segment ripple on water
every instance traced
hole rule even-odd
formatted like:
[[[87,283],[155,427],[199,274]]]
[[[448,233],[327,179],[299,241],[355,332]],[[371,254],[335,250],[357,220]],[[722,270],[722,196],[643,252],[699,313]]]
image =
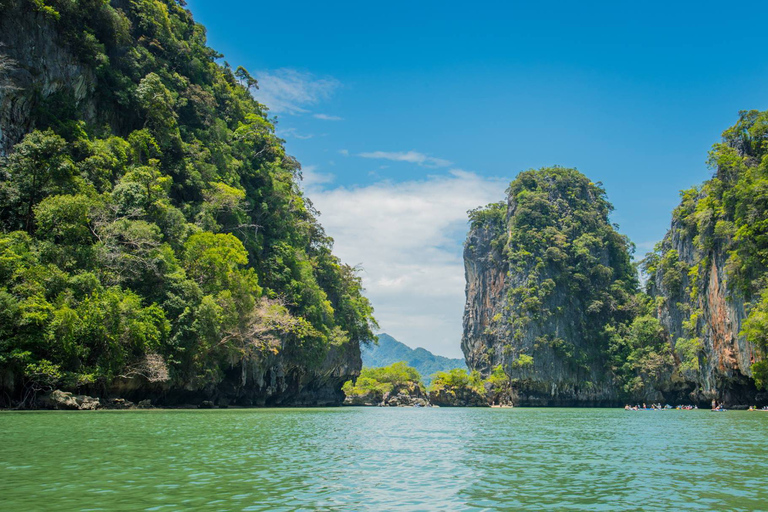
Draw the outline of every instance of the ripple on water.
[[[767,498],[768,478],[763,468],[768,455],[768,416],[735,412],[715,416],[703,411],[670,411],[648,414],[596,409],[423,409],[339,408],[335,409],[293,409],[101,412],[93,414],[8,413],[0,415],[5,441],[0,447],[0,490],[4,510],[62,509],[75,510],[362,510],[760,510]]]

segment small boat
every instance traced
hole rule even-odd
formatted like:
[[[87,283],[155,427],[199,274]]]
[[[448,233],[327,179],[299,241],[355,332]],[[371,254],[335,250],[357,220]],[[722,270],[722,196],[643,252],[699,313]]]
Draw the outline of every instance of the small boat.
[[[727,412],[727,409],[719,408],[715,408],[717,409],[711,409],[711,412]]]

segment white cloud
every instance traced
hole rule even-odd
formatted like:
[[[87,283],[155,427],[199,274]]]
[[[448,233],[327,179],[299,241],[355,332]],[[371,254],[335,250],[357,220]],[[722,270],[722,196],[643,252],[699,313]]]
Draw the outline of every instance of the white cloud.
[[[330,115],[319,113],[313,115],[314,118],[322,120],[331,121],[342,121],[343,119],[342,117]]]
[[[407,152],[389,152],[379,151],[360,153],[358,156],[365,158],[378,159],[385,159],[395,161],[400,161],[418,164],[420,166],[433,168],[450,166],[451,162],[447,160],[428,156],[424,154],[412,150]]]
[[[363,187],[347,188],[328,188],[316,183],[305,187],[311,200],[321,213],[320,223],[335,240],[335,253],[346,263],[363,266],[362,278],[383,331],[413,347],[420,346],[443,355],[461,357],[460,344],[464,298],[463,242],[467,229],[467,210],[503,199],[508,180],[484,178],[460,169],[422,180],[398,183],[382,182]]]
[[[318,77],[310,73],[285,68],[274,70],[264,70],[256,73],[259,87],[254,93],[255,99],[268,106],[273,113],[299,114],[309,112],[305,107],[313,105],[323,100],[328,99],[335,90],[340,87],[341,83],[333,77]]]
[[[344,156],[349,156],[349,151],[346,149],[341,149],[340,151],[339,149],[339,154],[343,155]]]
[[[335,175],[328,173],[323,173],[317,172],[317,166],[313,165],[309,165],[305,166],[302,166],[302,181],[301,186],[303,190],[307,190],[316,189],[321,186],[331,183],[335,180]]]

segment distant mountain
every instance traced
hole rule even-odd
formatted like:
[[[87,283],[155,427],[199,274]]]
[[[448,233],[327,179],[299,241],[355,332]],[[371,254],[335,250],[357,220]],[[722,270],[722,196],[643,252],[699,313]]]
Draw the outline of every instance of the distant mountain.
[[[427,350],[422,348],[413,349],[386,334],[379,334],[378,339],[378,345],[362,346],[362,358],[364,367],[376,367],[387,366],[393,363],[403,361],[418,370],[421,375],[425,385],[429,385],[432,375],[439,371],[447,371],[458,368],[467,369],[464,359],[453,359],[433,354]]]

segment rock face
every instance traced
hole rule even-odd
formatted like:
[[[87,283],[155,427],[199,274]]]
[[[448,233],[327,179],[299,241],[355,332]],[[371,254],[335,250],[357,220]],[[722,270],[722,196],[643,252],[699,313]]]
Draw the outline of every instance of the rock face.
[[[500,364],[512,380],[513,391],[522,405],[608,405],[616,402],[618,395],[607,367],[608,331],[629,320],[625,307],[636,283],[629,260],[628,241],[614,230],[607,217],[611,207],[604,197],[604,191],[574,169],[552,168],[522,173],[511,183],[508,201],[471,212],[472,226],[465,244],[466,302],[463,323],[462,347],[469,367],[486,377]]]
[[[431,404],[442,407],[485,407],[489,406],[488,399],[484,396],[476,391],[469,388],[458,389],[440,388],[429,392],[429,400]]]
[[[11,2],[0,18],[0,155],[4,155],[29,132],[35,128],[32,113],[59,97],[73,98],[85,119],[94,119],[95,106],[92,100],[96,81],[92,69],[84,65],[63,45],[57,32],[41,12],[33,12],[21,2]]]
[[[767,134],[768,112],[741,111],[738,122],[723,133],[722,141],[713,146],[709,161],[715,172],[712,178],[700,186],[681,193],[681,203],[674,211],[671,226],[663,241],[645,260],[645,269],[649,277],[646,291],[655,298],[658,318],[668,334],[678,370],[670,379],[682,381],[689,396],[696,401],[707,404],[712,400],[729,404],[768,404],[768,393],[757,388],[768,383],[766,320],[768,297],[766,284],[768,244],[765,237],[766,200],[764,191],[766,187],[765,160],[768,150],[764,142]]]
[[[681,374],[693,398],[701,402],[715,400],[733,404],[767,403],[768,394],[757,391],[756,382],[766,382],[766,331],[765,314],[768,309],[768,295],[766,285],[768,245],[765,238],[766,200],[765,159],[768,149],[765,144],[767,112],[743,111],[737,124],[724,132],[722,142],[714,145],[710,155],[710,163],[715,170],[714,176],[699,187],[681,193],[681,204],[675,209],[670,229],[659,247],[646,257],[646,269],[649,274],[648,292],[656,298],[657,316],[667,331]]]
[[[689,395],[694,401],[707,403],[712,399],[729,403],[752,403],[756,394],[750,367],[756,356],[755,347],[740,333],[747,314],[744,297],[730,288],[726,264],[728,256],[722,246],[703,253],[697,249],[691,236],[679,220],[674,220],[662,244],[661,253],[675,260],[677,269],[660,268],[650,277],[649,290],[651,294],[659,299],[657,315],[667,332],[683,377],[687,383]],[[691,280],[688,271],[697,265],[699,286],[694,294],[690,294]],[[692,339],[696,341],[695,353],[688,353],[688,365],[684,365],[686,356],[683,344]],[[665,279],[665,275],[676,270],[679,274],[679,280]],[[699,312],[691,325],[691,314],[694,310]]]
[[[358,406],[406,407],[417,406],[429,406],[430,402],[422,386],[416,383],[407,383],[394,386],[391,391],[383,393],[372,391],[362,394],[352,394],[346,397],[343,405]]]
[[[310,371],[298,362],[276,355],[257,362],[244,361],[229,369],[221,382],[200,388],[182,388],[163,383],[150,383],[140,377],[116,381],[108,391],[110,395],[123,397],[136,401],[147,399],[159,406],[176,406],[188,404],[198,404],[208,401],[218,406],[234,405],[247,407],[278,406],[338,406],[344,402],[345,396],[341,388],[344,382],[359,375],[362,365],[359,344],[348,343],[342,346],[331,348],[320,365]]]

